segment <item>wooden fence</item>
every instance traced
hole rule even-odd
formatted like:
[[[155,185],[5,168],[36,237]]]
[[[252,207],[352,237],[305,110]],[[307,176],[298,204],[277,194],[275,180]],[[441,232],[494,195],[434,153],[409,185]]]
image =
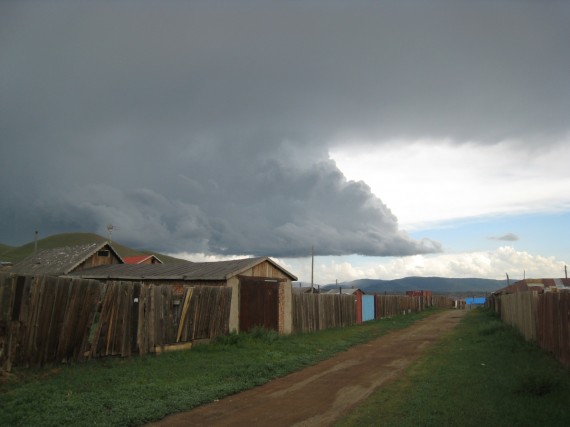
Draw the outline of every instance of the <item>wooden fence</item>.
[[[92,280],[49,277],[45,276],[14,276],[0,273],[0,366],[2,371],[9,371],[12,366],[41,366],[47,363],[69,362],[113,355],[128,356],[162,351],[180,343],[188,343],[198,339],[205,339],[228,333],[232,290],[226,287],[188,286],[178,287],[127,282],[110,282],[106,284]]]
[[[292,293],[292,301],[293,331],[298,332],[312,332],[329,328],[349,326],[356,323],[356,308],[353,295],[341,294],[294,293]]]
[[[376,318],[387,318],[408,313],[416,312],[420,312],[429,307],[452,308],[454,307],[454,302],[451,298],[444,296],[424,296],[390,295],[376,295]]]
[[[428,305],[428,297],[396,295],[378,295],[376,299],[376,308],[377,318],[386,318],[409,313],[423,311]]]
[[[539,296],[537,308],[537,341],[540,347],[548,351],[552,352],[559,361],[566,366],[570,368],[570,293],[565,292],[561,293],[546,293]]]
[[[515,327],[527,340],[536,342],[541,348],[554,354],[557,359],[566,366],[570,367],[570,292],[550,292],[539,294],[533,291],[496,296],[494,296],[490,304],[492,309],[499,313],[503,321]]]
[[[536,325],[537,317],[537,308],[538,296],[537,292],[520,292],[501,296],[501,319],[506,323],[517,328],[522,335],[528,340],[536,341],[537,331]]]
[[[293,293],[292,307],[293,311],[293,331],[298,332],[310,332],[335,327],[352,325],[357,323],[357,299],[354,295],[334,294]],[[454,301],[447,296],[418,296],[396,295],[375,295],[375,319],[387,318],[409,313],[422,311],[429,307],[454,308]]]
[[[464,301],[458,301],[456,306],[456,301],[447,296],[439,295],[435,295],[427,298],[431,298],[429,302],[430,306],[442,308],[456,308],[465,309],[465,305]]]
[[[187,347],[197,340],[208,339],[228,333],[232,291],[230,287],[216,286],[164,285],[135,282],[101,282],[93,280],[43,276],[18,276],[0,272],[0,371],[9,371],[12,366],[42,366],[46,364],[72,362],[108,356],[128,356],[159,352],[178,347]],[[292,293],[292,315],[293,331],[310,332],[329,328],[350,326],[359,322],[356,296],[343,294],[302,294]],[[374,315],[375,319],[421,311],[430,306],[453,307],[453,302],[447,297],[424,297],[375,295]]]

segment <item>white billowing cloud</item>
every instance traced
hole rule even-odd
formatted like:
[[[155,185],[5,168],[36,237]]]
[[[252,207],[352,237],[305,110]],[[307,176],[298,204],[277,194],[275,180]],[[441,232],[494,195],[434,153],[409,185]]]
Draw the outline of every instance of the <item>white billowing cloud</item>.
[[[493,250],[452,254],[420,255],[389,259],[371,258],[364,259],[357,263],[342,258],[330,257],[319,257],[315,258],[314,282],[318,284],[326,284],[349,281],[363,278],[388,280],[412,276],[437,277],[504,279],[507,272],[511,278],[522,278],[525,273],[527,277],[542,278],[563,277],[565,262],[554,257],[545,257],[522,251],[518,251],[508,245]],[[306,282],[310,281],[311,268],[310,259],[298,259],[296,260],[280,260],[290,271],[298,276],[301,281]]]
[[[218,255],[202,253],[191,253],[183,251],[178,253],[167,253],[166,255],[185,260],[193,262],[210,262],[227,261],[239,259],[248,258],[248,255]]]
[[[331,150],[330,154],[338,166],[349,179],[362,180],[368,183],[375,194],[381,194],[384,201],[397,215],[401,226],[411,230],[435,223],[470,217],[570,210],[570,169],[567,161],[570,157],[570,138],[556,143],[537,145],[508,141],[495,144],[457,143],[440,140],[396,141],[384,145],[357,143],[340,145]]]

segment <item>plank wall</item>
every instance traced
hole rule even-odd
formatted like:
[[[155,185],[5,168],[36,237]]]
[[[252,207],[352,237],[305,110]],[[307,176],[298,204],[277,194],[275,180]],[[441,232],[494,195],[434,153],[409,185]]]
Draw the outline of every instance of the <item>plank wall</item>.
[[[0,366],[3,371],[10,371],[12,366],[42,366],[46,364],[73,362],[86,359],[110,356],[128,356],[162,351],[165,347],[200,339],[208,339],[228,333],[230,303],[232,296],[232,288],[203,286],[193,287],[188,285],[178,288],[171,286],[124,282],[102,283],[94,280],[61,278],[42,276],[14,276],[0,272]]]

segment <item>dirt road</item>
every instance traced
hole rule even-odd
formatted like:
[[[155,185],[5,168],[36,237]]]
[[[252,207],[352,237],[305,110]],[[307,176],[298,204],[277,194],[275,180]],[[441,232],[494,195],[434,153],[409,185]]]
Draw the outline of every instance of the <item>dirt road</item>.
[[[442,312],[424,319],[406,329],[395,331],[366,344],[360,345],[318,364],[255,388],[197,408],[192,411],[169,416],[150,426],[269,426],[273,427],[288,426],[327,426],[350,411],[378,388],[399,377],[410,364],[420,357],[425,349],[454,327],[465,314],[466,309]]]

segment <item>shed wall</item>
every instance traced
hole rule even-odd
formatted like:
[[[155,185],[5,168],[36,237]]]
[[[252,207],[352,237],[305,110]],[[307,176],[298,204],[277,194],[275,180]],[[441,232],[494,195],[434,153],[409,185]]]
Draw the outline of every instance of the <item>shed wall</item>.
[[[281,279],[287,279],[290,281],[286,275],[281,271],[273,266],[270,262],[265,261],[255,266],[246,273],[242,273],[242,275],[245,275],[257,277],[263,277]]]
[[[92,256],[82,263],[73,271],[77,271],[95,267],[103,265],[120,264],[121,260],[110,250],[106,249],[101,249],[109,252],[109,256],[102,256],[98,255],[99,251],[95,252]]]

